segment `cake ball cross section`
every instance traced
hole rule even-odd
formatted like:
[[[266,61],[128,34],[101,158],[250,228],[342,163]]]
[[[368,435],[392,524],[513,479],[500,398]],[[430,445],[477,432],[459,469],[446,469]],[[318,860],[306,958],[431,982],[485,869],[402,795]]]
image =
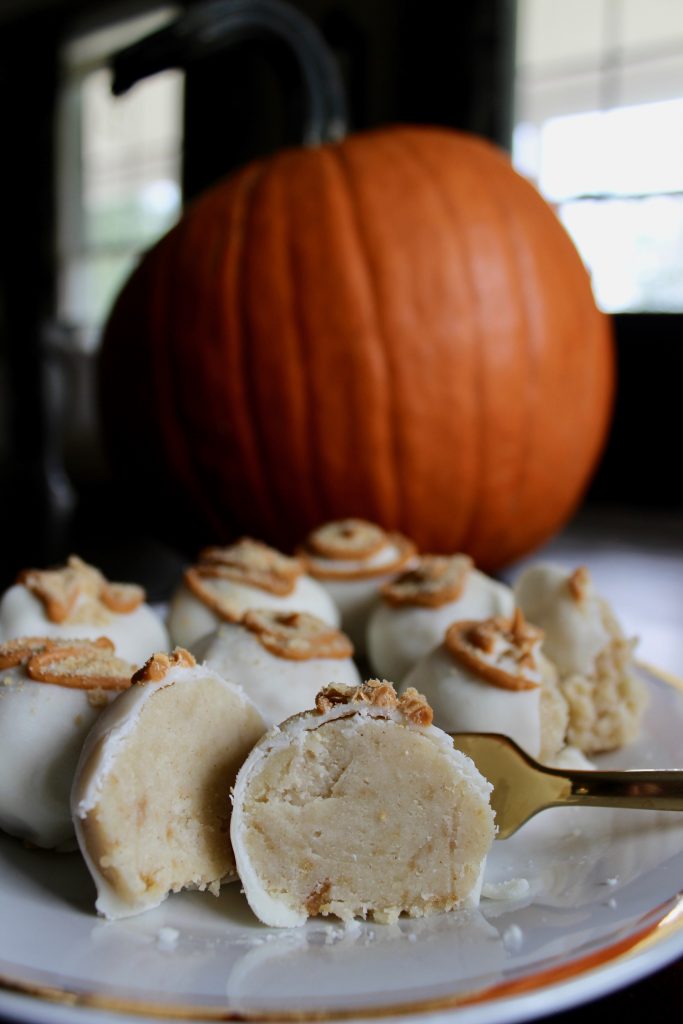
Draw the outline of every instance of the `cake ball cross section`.
[[[187,651],[177,650],[170,655],[157,653],[134,677],[133,686],[104,712],[86,739],[70,798],[79,846],[97,887],[97,911],[109,918],[127,917],[159,905],[168,894],[185,888],[208,889],[216,893],[222,881],[235,877],[235,865],[229,839],[230,791],[242,762],[265,728],[261,715],[242,691],[205,666],[199,666]]]
[[[431,724],[431,710],[419,693],[410,689],[399,698],[390,682],[373,680],[356,688],[333,684],[320,691],[314,708],[289,720],[260,739],[240,771],[235,786],[231,835],[237,866],[247,899],[257,917],[270,926],[298,926],[314,914],[335,915],[344,920],[371,917],[380,922],[394,922],[401,913],[418,916],[477,904],[486,856],[495,834],[489,799],[491,788],[470,759],[454,748],[451,738]]]

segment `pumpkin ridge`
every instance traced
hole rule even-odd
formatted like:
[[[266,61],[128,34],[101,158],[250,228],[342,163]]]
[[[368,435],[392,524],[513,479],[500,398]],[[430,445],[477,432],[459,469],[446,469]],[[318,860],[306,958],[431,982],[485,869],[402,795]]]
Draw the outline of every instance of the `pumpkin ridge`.
[[[394,468],[392,473],[387,474],[386,479],[391,481],[392,492],[385,504],[385,512],[382,525],[389,527],[401,522],[400,487],[396,484],[403,474],[398,439],[398,412],[395,400],[395,373],[390,352],[390,343],[383,325],[380,313],[380,299],[374,267],[370,252],[370,244],[362,226],[362,214],[358,197],[353,184],[353,178],[347,160],[346,152],[342,146],[336,145],[329,150],[335,157],[342,174],[352,222],[358,242],[358,250],[364,261],[374,313],[373,320],[376,327],[376,336],[381,346],[384,356],[389,398],[387,405],[391,422],[391,437],[390,450]]]
[[[392,137],[425,175],[430,182],[433,192],[454,227],[454,236],[461,254],[460,269],[463,280],[467,282],[467,289],[471,305],[479,310],[481,306],[481,300],[474,282],[464,234],[459,230],[462,220],[460,213],[439,181],[431,161],[427,156],[423,145],[415,146],[414,134],[420,134],[412,129],[398,132]],[[469,508],[463,516],[463,525],[457,532],[460,539],[458,546],[465,550],[462,538],[468,538],[472,523],[476,520],[481,485],[484,449],[481,412],[483,380],[482,341],[480,325],[480,315],[472,317],[473,333],[474,372],[473,376],[478,393],[474,406],[477,426],[473,425],[477,439],[478,457],[473,460],[474,472],[470,481],[470,487],[464,489],[469,495]]]
[[[336,474],[331,474],[337,485],[326,519],[336,518],[341,508],[343,515],[363,514],[375,522],[386,521],[386,494],[392,492],[395,485],[389,458],[377,459],[377,451],[385,452],[390,449],[391,428],[390,417],[384,414],[383,397],[387,390],[384,385],[389,370],[383,352],[378,361],[368,344],[358,347],[355,333],[350,339],[353,361],[358,367],[346,396],[354,412],[351,421],[353,432],[347,436],[348,450],[344,456],[352,470],[353,486],[350,490],[348,479],[344,481],[344,495],[340,498]],[[346,183],[346,173],[336,156],[336,147],[326,147],[320,152],[334,177],[334,188],[328,191],[337,198],[329,204],[335,218],[334,237],[347,239],[352,258],[346,261],[351,266],[364,268],[366,264],[356,223],[357,213]],[[363,322],[371,326],[371,338],[375,343],[378,333],[376,296],[365,275],[357,270],[351,274],[347,271],[344,280],[348,299]],[[377,352],[381,345],[376,344],[371,347]],[[359,415],[357,410],[362,410],[366,417]]]
[[[209,292],[220,293],[226,265],[226,250],[221,237],[211,231],[211,223],[218,218],[225,218],[227,224],[232,222],[231,204],[221,195],[222,202],[215,210],[213,202],[202,203],[201,199],[194,202],[195,227],[200,240],[206,232],[207,242],[203,254],[207,264],[201,280],[197,316],[201,317],[197,331],[198,336],[206,338],[205,358],[199,362],[199,376],[202,398],[200,415],[193,394],[191,408],[193,414],[192,429],[189,433],[200,441],[196,446],[196,456],[203,471],[202,498],[206,494],[215,494],[217,499],[204,516],[213,536],[219,537],[226,528],[221,516],[222,490],[216,483],[216,464],[220,457],[219,452],[228,450],[235,437],[234,418],[229,409],[226,414],[221,389],[223,385],[220,368],[225,355],[225,329],[221,319],[222,307],[220,302],[204,301],[204,290],[210,281]],[[246,177],[255,173],[255,165],[244,172]],[[236,185],[228,195],[237,190]],[[189,371],[184,378],[189,379]]]
[[[472,428],[475,441],[476,456],[474,460],[475,471],[471,481],[471,500],[467,526],[461,531],[458,549],[464,552],[468,551],[469,539],[477,519],[481,514],[481,498],[486,454],[484,432],[484,362],[483,339],[481,327],[481,313],[483,308],[480,295],[471,270],[470,248],[465,233],[458,229],[463,222],[463,218],[457,204],[450,201],[450,197],[446,197],[445,201],[451,212],[451,216],[456,226],[456,233],[462,253],[462,264],[463,278],[467,280],[469,299],[472,307],[477,311],[473,318],[475,341],[473,346],[474,358],[473,384],[476,391],[476,398],[474,404],[475,416],[472,423]],[[460,135],[458,139],[459,144],[465,141]]]
[[[314,445],[316,469],[318,513],[311,525],[316,525],[336,517],[340,504],[340,491],[344,494],[341,499],[345,512],[352,512],[355,501],[355,493],[348,480],[351,475],[364,481],[364,467],[361,462],[362,454],[362,439],[357,436],[357,417],[353,414],[351,421],[343,420],[345,430],[343,439],[335,439],[331,448],[325,443]],[[336,146],[323,146],[317,152],[319,170],[322,172],[320,194],[325,215],[330,217],[330,236],[337,238],[338,222],[343,221],[349,226],[356,253],[363,250],[359,244],[354,209],[346,187],[346,177],[335,156]],[[322,408],[314,402],[310,404],[313,433],[316,438],[327,438],[326,424],[327,402],[324,415]],[[344,466],[344,473],[328,466],[331,452],[343,448],[337,464]],[[340,382],[331,377],[328,365],[322,387],[336,390]],[[307,360],[311,390],[315,390],[313,384],[316,368],[315,359]],[[300,309],[302,327],[308,338],[315,337],[315,328],[303,326],[306,320],[303,309]],[[343,213],[332,198],[336,193],[342,196]],[[376,316],[374,295],[370,294],[374,321]],[[353,401],[350,407],[356,409],[357,405]],[[352,451],[352,462],[347,461]]]
[[[528,507],[529,501],[535,501],[535,496],[527,497],[529,475],[537,457],[539,435],[535,427],[539,422],[543,423],[546,419],[542,414],[543,404],[545,399],[542,385],[543,369],[539,356],[544,347],[543,326],[538,315],[533,314],[535,307],[535,300],[528,287],[529,274],[523,271],[520,275],[520,293],[526,316],[529,343],[528,350],[533,353],[533,370],[535,370],[535,390],[533,390],[533,404],[529,411],[528,434],[526,440],[524,462],[518,484],[517,509],[518,513],[527,519],[538,517],[538,513]],[[536,262],[535,255],[529,248],[527,239],[513,210],[508,219],[511,231],[520,242],[518,260],[519,264],[527,268]],[[537,546],[541,539],[532,546]]]
[[[537,448],[538,433],[534,428],[539,419],[539,409],[543,401],[541,373],[542,368],[539,359],[539,353],[543,347],[543,326],[536,309],[534,300],[537,292],[529,282],[538,278],[536,267],[539,258],[529,243],[528,233],[521,229],[516,204],[522,200],[516,190],[513,203],[502,203],[501,207],[508,211],[504,217],[507,229],[514,239],[517,258],[514,262],[519,284],[520,306],[524,313],[526,328],[528,366],[526,419],[527,423],[523,453],[514,504],[511,510],[510,524],[522,518],[527,524],[534,515],[534,509],[529,507],[529,502],[537,501],[535,496],[528,497],[528,481],[534,461],[533,455]],[[507,553],[503,556],[507,561],[511,543],[509,530],[500,538],[502,550]],[[502,183],[503,190],[509,192],[510,181],[506,179]],[[530,547],[531,539],[527,531],[527,542],[526,547]],[[533,276],[528,273],[529,266],[534,268]],[[534,547],[540,542],[540,538],[532,542]],[[526,264],[527,272],[522,271]],[[516,551],[509,556],[516,556]]]
[[[169,444],[168,448],[179,460],[192,501],[201,508],[203,514],[210,523],[218,523],[219,519],[203,484],[203,469],[194,459],[189,440],[192,435],[192,418],[187,418],[186,407],[187,396],[192,396],[195,383],[192,375],[188,375],[183,365],[184,341],[187,332],[185,318],[179,315],[174,303],[169,303],[167,297],[182,293],[185,280],[185,248],[179,245],[171,249],[171,255],[176,257],[168,261],[166,269],[167,277],[164,283],[163,275],[159,275],[159,311],[163,308],[163,315],[166,319],[168,345],[157,360],[158,373],[163,376],[162,424]],[[196,226],[196,219],[204,210],[199,204],[192,216],[180,222],[177,229],[190,238]],[[161,350],[164,335],[160,332],[155,336]]]
[[[236,380],[243,381],[241,424],[249,453],[250,475],[254,485],[251,489],[252,500],[257,510],[254,517],[263,525],[265,533],[275,537],[278,531],[278,511],[270,490],[265,454],[267,446],[256,415],[250,414],[248,410],[259,408],[257,383],[258,365],[254,332],[250,324],[246,282],[249,272],[248,258],[246,254],[249,231],[256,209],[256,195],[268,176],[274,174],[279,165],[277,159],[269,163],[265,161],[258,166],[241,194],[241,218],[237,210],[235,219],[240,228],[237,235],[231,276],[235,286],[232,292],[234,299],[235,333],[234,349],[236,362],[243,372],[237,374]],[[248,521],[252,519],[253,509],[240,508],[242,517]],[[232,391],[232,401],[241,388]]]
[[[510,216],[510,207],[501,200],[500,190],[501,185],[498,181],[496,187],[487,189],[487,198],[505,229],[501,236],[505,239],[504,258],[510,269],[510,277],[518,284],[514,294],[520,295],[519,310],[523,322],[522,329],[523,345],[520,350],[525,364],[524,384],[526,400],[522,404],[524,412],[525,426],[517,440],[521,445],[517,459],[516,486],[506,492],[505,499],[508,504],[507,522],[501,527],[497,527],[499,547],[505,548],[509,543],[510,527],[524,511],[522,499],[525,492],[524,483],[528,475],[529,453],[531,449],[538,391],[538,346],[532,343],[533,319],[530,313],[529,290],[515,255],[520,247],[520,242],[526,245],[526,239],[520,234],[515,216]],[[482,145],[472,145],[470,155],[474,164],[481,169],[482,180],[489,181],[488,160],[482,161]],[[466,536],[466,544],[476,550],[478,546],[480,530],[474,520]],[[491,535],[484,535],[484,546],[489,548],[492,540]],[[506,187],[508,182],[505,176],[502,187]]]
[[[534,266],[533,275],[522,275],[525,300],[528,309],[534,309],[533,294],[560,294],[571,317],[569,332],[572,341],[556,347],[556,367],[540,363],[539,352],[548,357],[543,336],[554,328],[549,316],[559,314],[556,305],[549,311],[543,306],[539,317],[532,318],[535,343],[531,346],[538,371],[524,472],[520,482],[520,514],[527,524],[525,551],[543,542],[553,531],[560,514],[565,519],[571,514],[580,500],[604,439],[607,418],[602,422],[602,432],[588,428],[591,402],[581,398],[587,387],[593,395],[605,395],[607,388],[601,374],[595,375],[595,360],[603,346],[592,330],[590,342],[586,337],[585,325],[590,321],[595,324],[596,313],[585,269],[567,234],[559,235],[552,263],[542,263],[528,242],[528,231],[541,232],[546,220],[546,210],[530,186],[516,189],[510,179],[503,186],[515,201],[509,204],[511,223]],[[573,396],[572,417],[566,428],[572,430],[572,438],[559,440],[556,429],[551,443],[556,459],[562,459],[562,476],[557,478],[543,453],[543,446],[548,444],[547,431],[533,430],[534,423],[544,424],[556,417],[553,394],[558,397],[578,376],[582,376],[582,389]],[[508,560],[521,554],[518,540],[503,544],[502,556]],[[539,486],[539,463],[548,466],[544,492]],[[584,446],[589,432],[594,440],[592,451]]]
[[[309,472],[303,474],[304,480],[297,480],[298,486],[306,486],[308,499],[302,505],[311,511],[313,522],[317,524],[331,517],[324,494],[325,474],[320,471],[319,459],[320,445],[311,443],[311,438],[320,438],[315,421],[315,404],[307,398],[316,391],[309,355],[311,344],[310,331],[305,321],[301,299],[302,286],[301,278],[297,272],[300,266],[295,249],[295,239],[296,225],[288,218],[287,223],[292,229],[285,231],[288,264],[292,271],[289,293],[299,356],[297,363],[301,380],[301,392],[305,397],[299,406],[304,410],[305,424],[302,434],[303,465],[309,467]],[[293,203],[285,200],[283,217],[287,217]],[[285,186],[281,194],[287,200],[291,196]],[[291,177],[287,176],[286,181],[291,182]],[[303,528],[299,523],[299,534]],[[298,459],[294,462],[301,465]]]
[[[187,441],[184,436],[179,416],[178,401],[179,393],[172,370],[174,363],[174,335],[172,325],[168,335],[163,331],[151,332],[153,361],[157,370],[152,379],[152,386],[157,391],[154,402],[161,435],[164,439],[166,452],[173,452],[176,458],[179,476],[194,495],[196,480],[191,468]],[[181,235],[185,226],[181,221],[167,240],[163,239],[158,251],[161,258],[161,270],[152,281],[151,306],[154,321],[168,324],[172,323],[173,318],[169,316],[168,283],[173,281],[177,271],[174,256],[183,249],[174,250],[173,245],[167,243]],[[156,346],[156,359],[154,350]]]

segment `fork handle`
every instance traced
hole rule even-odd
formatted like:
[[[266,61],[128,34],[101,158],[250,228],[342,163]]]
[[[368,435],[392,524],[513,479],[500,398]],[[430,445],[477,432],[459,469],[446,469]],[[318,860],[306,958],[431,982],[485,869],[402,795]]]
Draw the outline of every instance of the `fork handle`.
[[[553,770],[553,774],[564,777],[570,784],[570,790],[556,803],[586,806],[604,806],[660,810],[683,810],[683,770],[666,770],[604,771],[578,771]]]

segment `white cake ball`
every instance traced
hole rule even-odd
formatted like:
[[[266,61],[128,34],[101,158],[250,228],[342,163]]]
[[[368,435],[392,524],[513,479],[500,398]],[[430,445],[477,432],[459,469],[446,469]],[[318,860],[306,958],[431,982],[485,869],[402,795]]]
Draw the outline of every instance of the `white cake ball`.
[[[496,831],[489,800],[491,787],[469,758],[455,749],[449,737],[431,724],[431,710],[420,695],[409,690],[398,700],[392,684],[374,680],[357,689],[334,684],[321,690],[314,708],[269,731],[257,744],[239,773],[235,786],[231,836],[241,882],[252,910],[266,925],[284,927],[301,926],[309,916],[334,914],[344,920],[370,916],[381,922],[395,922],[402,912],[416,917],[478,904],[484,865]]]
[[[170,893],[186,888],[209,889],[216,894],[222,881],[235,878],[235,863],[229,839],[230,793],[240,766],[265,728],[260,715],[243,691],[205,666],[197,666],[189,652],[177,648],[172,655],[156,654],[133,678],[133,685],[101,715],[85,742],[72,787],[71,806],[79,846],[98,890],[96,909],[109,919],[126,917],[158,906]]]
[[[518,609],[512,618],[503,617],[454,623],[448,628],[444,641],[419,661],[405,677],[402,686],[418,688],[433,708],[435,725],[449,732],[498,732],[509,736],[532,756],[545,760],[554,757],[564,747],[567,722],[567,705],[558,688],[556,670],[541,653],[542,631],[527,624]]]
[[[7,590],[0,601],[0,641],[27,636],[48,636],[58,638],[82,638],[95,639],[104,635],[113,640],[118,656],[139,666],[155,651],[168,647],[168,637],[163,622],[145,602],[145,590],[134,584],[109,582],[98,569],[89,565],[76,556],[71,556],[65,567],[54,570],[27,570],[20,574],[19,582]]]
[[[511,589],[476,570],[469,556],[458,554],[450,556],[424,555],[419,557],[416,566],[382,588],[380,601],[370,619],[367,636],[368,655],[375,672],[386,678],[400,681],[416,662],[442,641],[447,627],[458,619],[483,619],[498,615],[511,615],[514,609],[514,598]]]
[[[348,518],[330,522],[311,532],[297,553],[302,560],[308,574],[320,582],[331,596],[340,611],[342,628],[352,641],[357,657],[365,654],[365,638],[368,620],[379,596],[379,588],[410,566],[417,551],[413,542],[398,533],[388,533],[378,526],[362,519]]]
[[[569,742],[587,754],[618,748],[637,737],[647,700],[645,684],[635,675],[633,659],[634,642],[625,637],[609,605],[595,590],[588,570],[584,566],[572,571],[558,566],[541,564],[531,567],[521,574],[515,585],[516,598],[526,617],[544,631],[543,651],[558,669],[561,690],[569,705]]]
[[[258,708],[267,724],[272,725],[311,707],[319,690],[333,679],[349,685],[360,685],[362,681],[352,658],[353,646],[345,635],[311,614],[260,609],[247,612],[241,622],[221,625],[218,630],[199,641],[193,651],[198,661],[202,661],[223,676],[241,685]]]
[[[94,642],[31,637],[16,639],[0,646],[0,829],[45,848],[73,848],[75,844],[69,801],[70,791],[77,763],[85,737],[107,703],[129,685],[134,667],[115,656],[111,642],[105,639]]]
[[[201,552],[199,563],[186,570],[183,581],[171,599],[167,623],[172,642],[190,649],[201,637],[213,632],[222,622],[238,621],[250,608],[267,608],[309,612],[335,627],[339,625],[339,613],[332,599],[318,582],[306,575],[299,559],[291,558],[260,542],[246,537],[228,547],[212,547]]]

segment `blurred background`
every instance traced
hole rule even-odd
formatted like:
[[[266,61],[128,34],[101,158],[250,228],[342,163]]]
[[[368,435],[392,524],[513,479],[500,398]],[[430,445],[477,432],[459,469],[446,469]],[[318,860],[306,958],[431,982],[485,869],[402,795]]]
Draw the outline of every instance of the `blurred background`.
[[[158,73],[118,99],[110,95],[110,55],[176,17],[187,5],[124,0],[3,0],[0,4],[0,99],[5,141],[2,168],[5,201],[0,272],[0,451],[4,484],[1,510],[0,585],[7,586],[20,567],[58,562],[72,549],[152,587],[152,596],[163,596],[177,571],[176,555],[155,538],[149,524],[169,511],[152,507],[153,496],[122,494],[110,477],[97,423],[95,368],[101,329],[118,288],[144,251],[177,220],[184,203],[244,161],[300,141],[303,96],[297,68],[281,43],[253,40],[186,68]],[[658,530],[683,539],[683,475],[679,469],[680,385],[683,373],[683,18],[681,0],[453,0],[292,0],[321,30],[339,62],[347,91],[353,131],[392,122],[439,124],[476,132],[509,150],[516,165],[556,208],[590,271],[598,304],[615,317],[619,375],[618,399],[609,443],[581,515],[657,516]]]

